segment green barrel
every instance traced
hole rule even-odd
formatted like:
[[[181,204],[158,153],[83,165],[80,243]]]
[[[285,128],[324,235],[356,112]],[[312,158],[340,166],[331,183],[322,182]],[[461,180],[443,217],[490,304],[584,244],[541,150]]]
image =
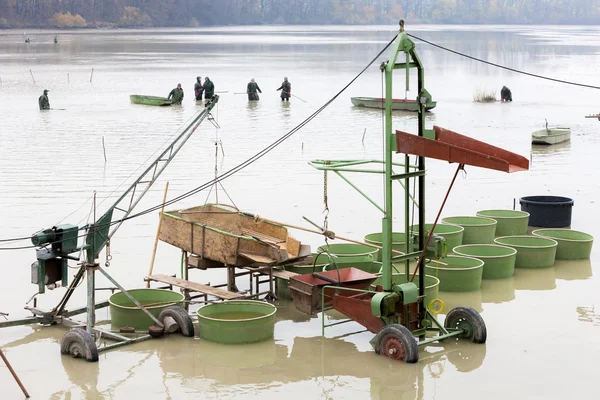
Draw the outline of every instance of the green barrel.
[[[425,295],[424,304],[427,306],[431,300],[438,298],[438,293],[440,282],[440,280],[434,276],[429,275],[425,275]],[[392,276],[392,284],[401,284],[407,282],[406,274],[402,273],[394,273]],[[371,289],[374,290],[376,286],[382,284],[382,277],[378,277],[371,285]],[[419,274],[417,274],[413,282],[419,287]],[[412,274],[408,276],[412,277]]]
[[[447,217],[442,219],[442,222],[462,226],[464,229],[462,244],[491,244],[494,240],[497,222],[493,219],[489,218],[473,216],[457,216],[455,217]]]
[[[226,344],[236,344],[257,342],[269,339],[274,336],[275,315],[277,308],[273,305],[262,301],[244,300],[231,300],[207,305],[197,310],[199,330],[199,336],[206,340]]]
[[[457,246],[453,251],[458,255],[477,258],[484,262],[483,271],[483,279],[500,279],[512,277],[514,274],[517,251],[513,248],[505,246],[490,244],[474,244],[470,245],[465,245]]]
[[[111,324],[113,328],[118,329],[124,327],[132,327],[139,331],[147,331],[150,326],[157,324],[140,309],[122,292],[117,292],[108,298],[111,317]],[[168,290],[143,288],[128,290],[127,292],[138,301],[153,315],[157,317],[164,308],[175,305],[183,308],[184,302],[184,298],[183,294]]]
[[[397,251],[406,252],[406,233],[392,232],[392,249]],[[365,235],[364,239],[365,243],[373,244],[378,246],[382,246],[382,233],[373,233]],[[382,261],[382,256],[381,249],[377,249],[377,251],[375,254],[375,261]]]
[[[549,238],[555,240],[558,244],[556,252],[556,259],[561,260],[574,260],[589,259],[593,244],[593,236],[584,232],[567,229],[537,229],[532,232],[532,235]]]
[[[514,236],[497,237],[494,241],[498,244],[514,248],[517,252],[515,266],[517,268],[544,268],[552,266],[555,261],[557,246],[558,244],[555,240],[543,237],[522,235]]]
[[[440,281],[440,291],[457,292],[462,292],[479,290],[481,286],[484,262],[476,258],[453,255],[450,255],[439,260],[440,264],[432,262],[425,265],[425,269],[428,275],[436,276]]]
[[[374,260],[377,256],[376,254],[379,249],[359,244],[347,243],[339,243],[337,244],[333,244],[325,245],[318,247],[318,252],[322,252],[327,251],[332,254],[341,257],[363,256],[370,255]]]
[[[477,216],[491,218],[497,221],[495,236],[500,236],[523,235],[527,233],[529,218],[529,213],[524,211],[512,210],[484,210],[476,213]]]
[[[463,235],[465,229],[461,226],[448,223],[437,223],[435,229],[433,233],[436,235],[441,236],[446,240],[447,250],[448,252],[452,252],[455,247],[461,245],[463,242]],[[424,224],[425,233],[428,234],[433,226],[433,224]],[[410,229],[418,234],[419,225],[412,225]]]

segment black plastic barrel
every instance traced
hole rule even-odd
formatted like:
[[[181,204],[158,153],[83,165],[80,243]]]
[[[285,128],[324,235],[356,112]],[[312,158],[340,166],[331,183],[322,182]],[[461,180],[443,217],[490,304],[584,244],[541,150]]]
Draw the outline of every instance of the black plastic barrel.
[[[529,226],[552,228],[562,228],[571,226],[572,209],[574,202],[571,198],[556,196],[527,196],[520,198],[521,211],[529,212]]]

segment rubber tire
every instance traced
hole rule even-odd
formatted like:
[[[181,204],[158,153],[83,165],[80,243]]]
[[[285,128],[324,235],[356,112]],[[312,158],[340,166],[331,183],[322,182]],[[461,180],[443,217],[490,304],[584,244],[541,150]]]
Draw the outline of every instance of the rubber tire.
[[[93,337],[85,330],[81,328],[75,328],[66,333],[61,340],[61,354],[69,354],[75,358],[84,358],[89,362],[98,362],[98,350]],[[72,352],[76,349],[76,353]]]
[[[407,363],[414,363],[418,362],[419,356],[419,352],[417,342],[410,331],[402,325],[398,324],[390,324],[381,329],[377,336],[375,344],[375,353],[381,355],[381,350],[385,339],[390,336],[400,341],[400,342],[404,348],[405,354],[403,361]]]
[[[158,318],[162,323],[167,316],[168,316],[174,319],[179,327],[182,336],[187,337],[194,337],[194,327],[193,322],[186,310],[181,307],[177,306],[170,306],[163,309],[159,315]]]
[[[444,323],[444,327],[449,328],[457,328],[460,323],[466,322],[471,327],[471,332],[469,332],[465,335],[461,335],[460,337],[471,339],[474,343],[482,344],[486,342],[487,336],[487,331],[485,323],[483,319],[479,313],[471,307],[460,306],[451,310],[447,315]]]

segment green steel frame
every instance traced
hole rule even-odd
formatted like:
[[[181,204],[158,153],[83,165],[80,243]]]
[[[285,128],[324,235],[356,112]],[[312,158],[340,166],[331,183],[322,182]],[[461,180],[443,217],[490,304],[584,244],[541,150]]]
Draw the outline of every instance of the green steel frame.
[[[417,69],[418,95],[418,136],[435,139],[435,132],[425,129],[425,105],[431,97],[425,88],[423,66],[415,50],[415,45],[404,31],[404,23],[400,20],[400,31],[396,39],[390,60],[381,64],[380,69],[385,78],[385,127],[384,160],[314,160],[308,164],[319,170],[334,172],[351,186],[383,213],[382,224],[382,284],[384,292],[392,292],[393,262],[404,261],[406,276],[410,276],[409,260],[418,258],[422,251],[425,241],[425,157],[419,155],[416,166],[411,164],[407,153],[403,163],[396,163],[392,161],[396,148],[395,135],[392,130],[392,110],[393,74],[395,70],[404,69],[406,76],[406,90],[409,90],[410,69]],[[407,239],[404,255],[392,256],[393,208],[392,187],[393,181],[399,181],[404,188],[404,232],[409,233],[411,222],[419,225],[419,251],[411,253],[411,245]],[[420,339],[418,343],[420,346],[452,337],[460,336],[463,330],[446,328],[437,322],[429,311],[423,301],[418,301],[419,328],[411,332]],[[342,174],[342,172],[373,173],[385,175],[385,193],[383,206],[379,205]],[[424,266],[422,262],[419,267],[418,297],[424,298],[425,285],[424,281],[425,275]],[[410,193],[409,184],[411,179],[418,179],[418,191],[416,200]],[[353,321],[350,319],[330,324],[325,323],[325,312],[322,308],[322,335],[326,327]],[[418,208],[417,221],[410,221],[411,213],[411,202]],[[371,164],[383,164],[383,169],[367,169],[365,166]],[[352,289],[344,287],[344,291],[354,291],[362,293],[373,293],[373,291]],[[425,334],[429,331],[439,332],[435,337],[426,338]],[[396,173],[393,167],[404,167],[403,173]],[[386,324],[394,323],[393,319],[386,319]],[[340,287],[329,285],[324,288],[338,288]],[[404,60],[400,61],[401,53],[405,55]],[[322,305],[324,305],[324,293],[323,289]]]

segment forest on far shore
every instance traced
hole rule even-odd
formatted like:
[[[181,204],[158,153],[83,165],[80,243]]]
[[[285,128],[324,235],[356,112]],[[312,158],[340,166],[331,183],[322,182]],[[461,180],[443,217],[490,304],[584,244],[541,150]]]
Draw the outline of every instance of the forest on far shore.
[[[196,27],[222,25],[301,24],[394,24],[403,17],[409,24],[424,23],[453,24],[598,24],[600,20],[600,0],[346,0],[32,0],[0,0],[0,28],[37,27],[41,28],[106,27]]]

